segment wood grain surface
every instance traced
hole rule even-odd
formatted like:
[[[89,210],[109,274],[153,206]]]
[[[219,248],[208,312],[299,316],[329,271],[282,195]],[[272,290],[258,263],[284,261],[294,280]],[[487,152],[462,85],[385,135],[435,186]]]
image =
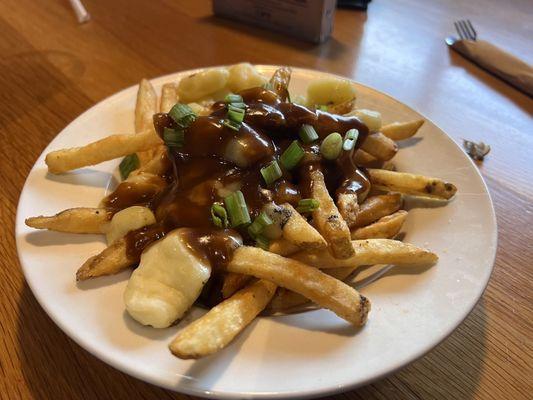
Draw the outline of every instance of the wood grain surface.
[[[85,25],[78,25],[67,1],[1,0],[0,5],[0,183],[1,187],[0,296],[0,399],[183,399],[188,398],[133,379],[100,361],[71,341],[43,312],[22,277],[14,240],[14,222],[19,195],[31,166],[49,141],[65,126],[88,107],[119,90],[137,83],[141,79],[195,67],[240,62],[292,65],[339,73],[388,93],[425,114],[458,141],[462,138],[487,141],[493,149],[480,168],[493,197],[499,224],[499,245],[494,272],[485,294],[470,316],[452,335],[423,358],[387,378],[333,399],[529,399],[533,391],[532,322],[533,240],[533,122],[533,100],[446,49],[443,38],[452,31],[454,19],[471,18],[480,36],[532,63],[533,3],[529,0],[472,0],[463,2],[412,0],[373,0],[367,12],[338,10],[332,39],[319,46],[211,16],[210,3],[201,1],[83,0],[93,19]]]

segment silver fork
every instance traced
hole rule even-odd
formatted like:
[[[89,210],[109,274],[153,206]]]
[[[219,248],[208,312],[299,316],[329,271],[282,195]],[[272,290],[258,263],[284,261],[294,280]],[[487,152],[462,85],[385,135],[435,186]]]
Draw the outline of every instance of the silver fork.
[[[457,32],[461,39],[462,40],[467,40],[476,41],[477,37],[477,33],[472,24],[470,20],[461,20],[454,22],[454,24]]]

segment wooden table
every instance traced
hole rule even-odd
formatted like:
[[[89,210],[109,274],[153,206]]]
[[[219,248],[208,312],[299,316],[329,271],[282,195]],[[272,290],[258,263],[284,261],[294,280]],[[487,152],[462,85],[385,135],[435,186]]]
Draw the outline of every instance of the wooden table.
[[[31,166],[49,141],[78,114],[116,91],[137,83],[140,79],[201,66],[233,63],[245,60],[255,63],[288,64],[339,73],[388,93],[424,113],[458,141],[464,138],[489,142],[492,152],[480,168],[493,196],[499,226],[499,247],[494,272],[485,294],[470,316],[453,334],[429,354],[390,377],[336,398],[363,399],[424,398],[469,399],[524,399],[532,393],[532,335],[533,191],[532,178],[533,122],[533,100],[447,50],[443,38],[452,31],[454,19],[471,18],[482,37],[532,62],[531,29],[532,2],[528,0],[472,0],[465,2],[410,0],[393,1],[373,0],[367,13],[344,10],[337,11],[333,36],[325,45],[317,46],[213,17],[208,2],[169,0],[151,2],[139,0],[83,1],[93,18],[88,24],[78,25],[66,1],[1,0],[0,5],[0,168],[2,240],[0,244],[0,398],[77,399],[186,398],[132,378],[104,364],[71,341],[43,312],[24,281],[17,257],[13,231],[18,197]]]

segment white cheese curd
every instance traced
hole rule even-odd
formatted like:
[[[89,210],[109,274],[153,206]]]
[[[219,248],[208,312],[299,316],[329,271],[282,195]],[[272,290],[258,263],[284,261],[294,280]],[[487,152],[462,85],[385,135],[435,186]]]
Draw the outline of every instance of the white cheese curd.
[[[122,238],[130,231],[138,229],[148,225],[154,224],[156,221],[154,214],[149,208],[140,206],[132,206],[117,212],[112,218],[106,230],[106,237],[108,245],[110,245],[118,239]]]
[[[136,320],[144,325],[150,325],[156,328],[166,328],[182,317],[199,296],[204,285],[210,277],[211,269],[208,261],[198,258],[192,251],[181,234],[184,230],[178,229],[171,232],[144,251],[138,267],[132,274],[125,291],[124,298],[127,312]]]

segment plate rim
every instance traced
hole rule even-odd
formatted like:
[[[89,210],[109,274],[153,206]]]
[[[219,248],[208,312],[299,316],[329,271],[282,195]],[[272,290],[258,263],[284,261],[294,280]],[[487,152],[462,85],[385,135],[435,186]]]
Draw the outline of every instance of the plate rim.
[[[486,194],[490,205],[490,219],[493,226],[491,249],[490,266],[485,273],[484,281],[470,303],[450,326],[447,330],[440,333],[438,339],[409,357],[409,361],[382,372],[364,380],[332,386],[324,385],[321,389],[308,390],[256,392],[235,392],[212,390],[194,390],[186,386],[179,387],[167,384],[163,381],[156,381],[147,375],[126,364],[121,364],[89,342],[86,342],[48,309],[45,299],[34,288],[35,283],[28,277],[27,268],[23,263],[21,250],[22,242],[22,235],[20,230],[24,225],[24,218],[20,211],[21,201],[27,189],[28,179],[35,169],[38,162],[48,150],[52,142],[84,114],[103,103],[110,102],[138,86],[138,84],[132,85],[107,96],[80,113],[53,137],[37,158],[27,175],[18,200],[15,221],[15,235],[17,254],[24,278],[32,293],[43,310],[62,331],[79,346],[107,364],[118,370],[145,382],[176,392],[207,398],[223,399],[246,398],[314,398],[349,391],[376,381],[393,374],[421,358],[448,338],[464,321],[478,303],[487,287],[493,272],[498,248],[498,228],[496,214],[493,201],[488,187],[476,164],[466,155],[457,142],[432,120],[411,106],[382,91],[345,76],[325,71],[291,66],[293,72],[327,75],[349,80],[359,86],[388,98],[414,112],[436,127],[447,141],[458,148],[475,174]],[[150,82],[163,82],[179,75],[196,73],[203,70],[220,67],[225,67],[229,65],[216,65],[174,72],[149,79]],[[282,65],[258,64],[252,64],[259,69],[276,69]]]

